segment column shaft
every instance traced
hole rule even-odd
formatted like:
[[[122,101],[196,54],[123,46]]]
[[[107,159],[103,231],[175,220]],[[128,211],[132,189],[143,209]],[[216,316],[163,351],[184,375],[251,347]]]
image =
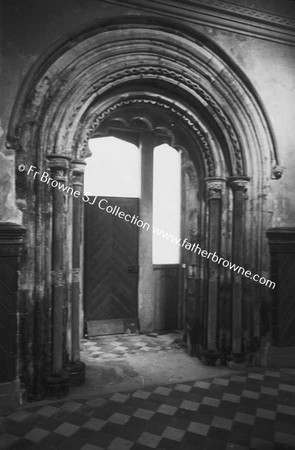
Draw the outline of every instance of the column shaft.
[[[80,298],[81,256],[82,220],[82,207],[83,185],[84,162],[80,161],[75,161],[73,165],[73,187],[74,191],[73,200],[73,213],[72,217],[73,223],[73,231],[72,262],[72,311],[71,318],[72,322],[71,327],[71,336],[72,340],[71,355],[71,360],[74,362],[80,360],[80,334],[79,330],[80,326]]]
[[[65,309],[66,298],[64,262],[65,225],[64,220],[64,192],[56,187],[52,189],[52,199],[53,203],[52,212],[52,298],[52,372],[57,375],[61,373],[63,367],[64,333]],[[53,154],[48,156],[50,162],[51,174],[53,179],[62,182],[66,184],[66,177],[68,166],[68,157],[60,155]]]
[[[246,185],[249,180],[249,177],[232,177],[230,180],[233,191],[233,226],[232,249],[232,257],[233,261],[236,265],[243,266],[244,237],[244,195],[246,191]],[[232,274],[232,350],[233,354],[237,354],[242,353],[242,275],[234,271]]]
[[[152,231],[148,232],[144,230],[140,229],[139,244],[139,317],[140,331],[145,332],[152,331],[154,319],[154,293],[153,270],[152,251],[153,235]],[[142,162],[141,185],[140,219],[150,224],[150,230],[152,230],[153,216],[153,163],[154,137],[152,133],[144,133],[141,137],[141,152]]]
[[[208,192],[209,212],[209,237],[208,248],[209,252],[219,254],[220,250],[221,218],[221,197],[223,184],[224,180],[215,178],[206,178]],[[217,325],[218,314],[219,282],[219,265],[210,259],[208,261],[208,318],[207,341],[207,346],[208,350],[215,350],[217,347],[218,336]]]

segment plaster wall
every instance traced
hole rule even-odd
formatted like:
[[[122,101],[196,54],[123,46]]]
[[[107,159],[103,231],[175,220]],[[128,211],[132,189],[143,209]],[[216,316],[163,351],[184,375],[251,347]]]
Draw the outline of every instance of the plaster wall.
[[[11,221],[21,223],[21,214],[14,203],[14,149],[5,149],[5,137],[13,105],[26,75],[37,60],[60,40],[65,40],[96,21],[113,17],[145,14],[140,9],[116,6],[105,1],[99,0],[3,0],[1,4],[2,13],[1,36],[2,44],[0,48],[2,65],[1,78],[0,128],[0,222]],[[206,26],[188,24],[184,20],[183,25],[202,34],[216,43],[242,70],[258,92],[271,123],[277,145],[280,164],[287,168],[281,180],[271,180],[265,192],[270,193],[269,216],[269,226],[294,226],[295,216],[295,207],[292,203],[292,196],[295,189],[295,174],[294,142],[295,102],[291,100],[295,95],[295,47],[265,40]],[[259,1],[256,6],[272,12],[272,3]],[[160,17],[158,13],[153,15]]]

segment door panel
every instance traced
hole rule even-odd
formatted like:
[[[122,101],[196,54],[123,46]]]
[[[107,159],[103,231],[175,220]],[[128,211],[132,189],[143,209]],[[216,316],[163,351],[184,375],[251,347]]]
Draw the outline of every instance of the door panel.
[[[94,197],[90,197],[89,203],[85,203],[85,252],[84,275],[84,297],[88,336],[136,331],[138,329],[137,318],[138,258],[138,227],[117,216],[99,208],[98,203],[102,197],[97,197],[93,205]],[[119,207],[125,214],[138,215],[138,198],[125,198],[103,197],[109,203],[103,202],[103,206]]]

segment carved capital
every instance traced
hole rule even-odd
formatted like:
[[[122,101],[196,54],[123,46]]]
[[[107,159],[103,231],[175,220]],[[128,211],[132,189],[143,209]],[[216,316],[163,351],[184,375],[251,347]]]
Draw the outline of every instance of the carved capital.
[[[214,177],[210,177],[205,179],[207,190],[208,195],[208,199],[220,199],[221,197],[223,188],[225,183],[225,179],[221,178]]]
[[[229,179],[229,183],[232,188],[233,191],[236,192],[241,192],[245,193],[247,190],[247,185],[250,179],[249,177],[245,176],[235,176],[230,178]]]
[[[73,181],[73,185],[76,186],[83,186],[83,177],[85,169],[85,166],[86,164],[84,160],[76,160],[72,161],[72,167]]]
[[[55,154],[46,155],[49,162],[49,165],[52,175],[55,180],[61,181],[65,181],[69,168],[69,162],[71,158],[67,155]]]

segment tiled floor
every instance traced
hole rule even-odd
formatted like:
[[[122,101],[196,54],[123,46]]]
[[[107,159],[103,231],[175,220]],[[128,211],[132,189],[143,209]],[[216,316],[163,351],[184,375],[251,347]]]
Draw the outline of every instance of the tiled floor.
[[[119,358],[123,356],[130,355],[162,352],[162,350],[166,352],[172,350],[182,352],[184,347],[181,332],[176,331],[172,332],[166,332],[161,334],[156,333],[129,335],[120,335],[102,336],[95,339],[87,340],[86,339],[82,340],[82,352],[86,354],[88,359],[97,360],[107,360]]]
[[[129,450],[167,449],[194,450],[198,449],[217,450],[226,449],[245,450],[249,449],[276,450],[295,449],[295,371],[277,371],[256,369],[245,373],[239,372],[226,376],[156,387],[150,387],[129,392],[72,400],[66,400],[39,405],[35,404],[20,408],[4,417],[0,423],[2,434],[0,438],[0,448],[24,449],[115,450]]]
[[[85,384],[77,390],[71,389],[72,398],[100,395],[126,390],[130,391],[150,386],[181,383],[198,379],[227,375],[232,372],[224,367],[212,367],[203,365],[197,358],[191,358],[185,350],[181,331],[171,331],[170,332],[130,335],[107,336],[89,340],[82,340],[81,345],[81,356],[87,367]]]

